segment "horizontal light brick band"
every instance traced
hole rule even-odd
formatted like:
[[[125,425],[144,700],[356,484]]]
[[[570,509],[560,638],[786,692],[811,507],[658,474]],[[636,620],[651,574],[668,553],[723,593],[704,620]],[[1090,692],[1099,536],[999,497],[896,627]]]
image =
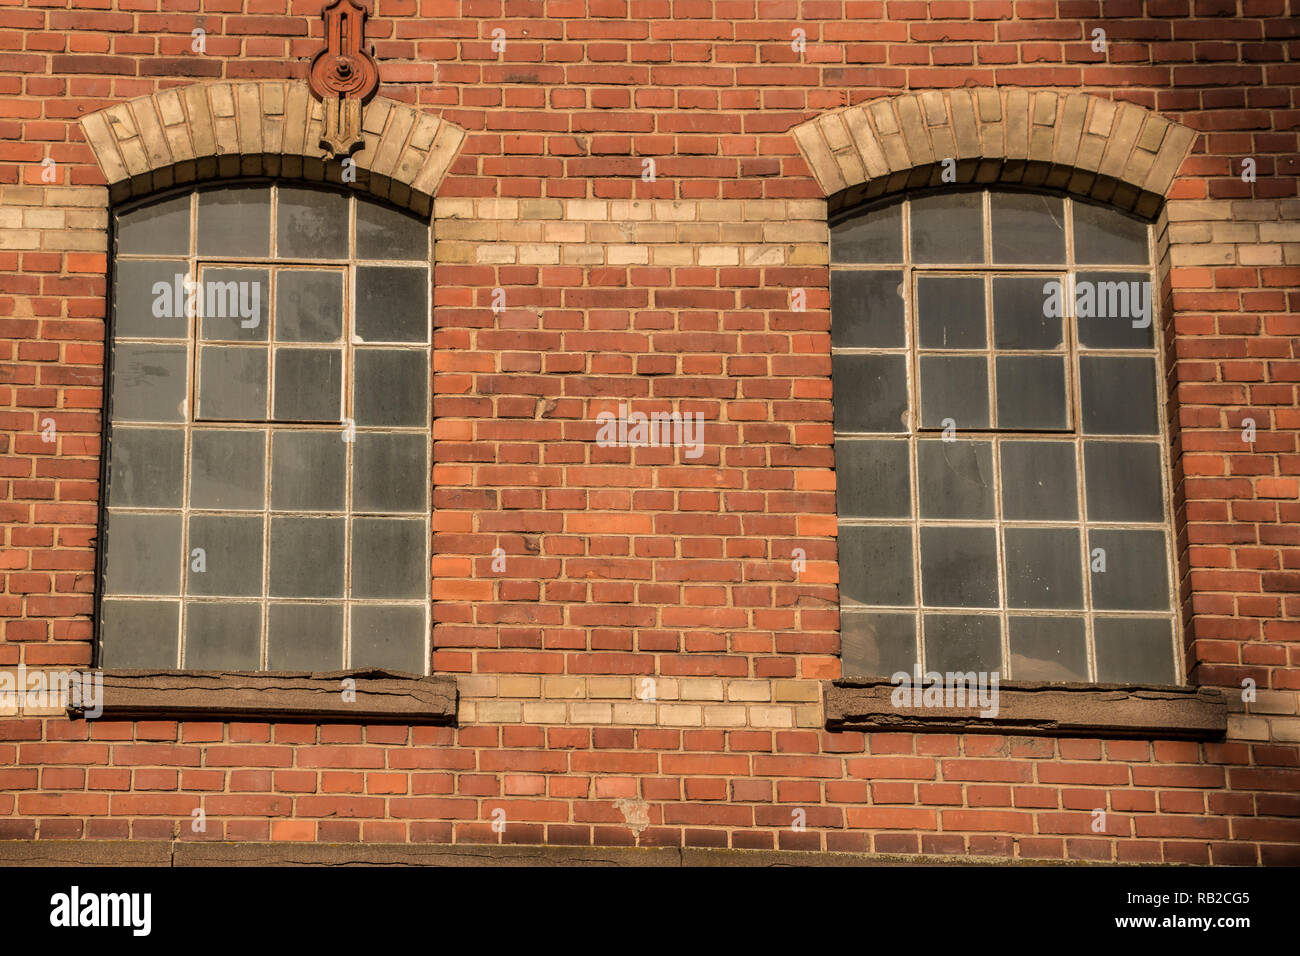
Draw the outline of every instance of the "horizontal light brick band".
[[[912,93],[874,100],[819,116],[791,130],[815,177],[836,210],[885,193],[943,183],[944,160],[954,160],[956,182],[1017,183],[1063,189],[1153,217],[1195,141],[1196,132],[1139,106],[1086,94],[1018,89],[963,88]]]
[[[81,118],[82,128],[109,185],[113,202],[183,183],[217,177],[276,175],[312,180],[341,181],[342,160],[325,160],[319,145],[323,124],[323,108],[304,83],[294,81],[201,83],[135,98]],[[357,186],[393,203],[427,216],[438,186],[465,141],[465,131],[439,118],[378,95],[364,107],[363,118],[364,148],[354,155]]]

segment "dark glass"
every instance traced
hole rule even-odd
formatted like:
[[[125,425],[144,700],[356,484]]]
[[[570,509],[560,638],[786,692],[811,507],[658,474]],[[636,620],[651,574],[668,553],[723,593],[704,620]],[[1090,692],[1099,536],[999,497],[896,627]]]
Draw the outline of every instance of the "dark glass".
[[[422,675],[427,669],[425,609],[421,606],[393,606],[356,604],[351,606],[351,668],[375,668]]]
[[[426,565],[427,535],[424,521],[381,518],[358,518],[352,520],[352,597],[359,598],[419,599],[425,596],[429,571]]]
[[[1096,617],[1094,621],[1094,636],[1098,675],[1097,680],[1102,683],[1130,683],[1168,685],[1180,683],[1175,667],[1172,639],[1172,623],[1169,619]]]
[[[322,422],[336,422],[341,419],[342,351],[335,349],[304,349],[281,347],[276,349],[274,418],[279,421]]]
[[[1164,520],[1162,470],[1159,445],[1152,443],[1086,441],[1084,448],[1088,519],[1094,521],[1159,522]]]
[[[902,263],[902,201],[893,201],[886,205],[854,212],[847,217],[832,223],[830,231],[831,261],[837,263]]]
[[[202,268],[201,272],[202,288],[202,301],[201,338],[205,341],[265,342],[269,339],[270,273],[265,269]]]
[[[1060,347],[1063,342],[1063,320],[1061,315],[1048,316],[1048,303],[1052,293],[1051,286],[1061,287],[1061,277],[996,276],[992,279],[994,344],[997,349],[1019,350],[1036,349],[1050,350]]]
[[[990,206],[993,258],[994,263],[1063,263],[1065,259],[1064,202],[1062,198],[1031,193],[993,191],[990,195]]]
[[[261,510],[265,503],[265,435],[260,431],[238,431],[226,429],[196,429],[191,434],[190,507],[198,509],[225,510]]]
[[[348,253],[348,197],[332,191],[281,186],[278,191],[277,236],[277,258],[314,259],[344,259]]]
[[[981,193],[973,191],[944,192],[911,201],[911,218],[910,225],[913,260],[919,263],[983,263],[982,202]]]
[[[175,669],[178,665],[180,601],[134,601],[106,599],[101,603],[100,622],[101,652],[100,667],[119,669]]]
[[[951,420],[957,430],[985,428],[989,427],[987,359],[983,356],[946,356],[922,355],[920,361],[921,425],[927,428],[942,428],[949,427],[945,420]]]
[[[841,615],[841,654],[844,677],[890,676],[901,671],[911,674],[916,662],[915,616],[911,613],[865,613],[844,611]]]
[[[224,186],[217,189],[201,191],[198,198],[197,243],[198,255],[208,257],[265,257],[269,255],[270,237],[270,193],[267,187],[240,187]]]
[[[1155,364],[1149,357],[1081,356],[1079,360],[1083,431],[1088,434],[1158,434],[1157,400]]]
[[[190,335],[188,310],[191,299],[184,286],[188,273],[188,263],[172,260],[134,260],[120,259],[115,264],[113,310],[115,338],[150,338],[185,339]]]
[[[920,528],[922,593],[924,605],[935,607],[953,607],[990,608],[998,606],[998,564],[996,531],[990,527],[927,527]]]
[[[986,346],[986,327],[983,279],[979,277],[921,276],[917,280],[917,311],[919,346],[926,349],[980,349]]]
[[[839,355],[832,355],[834,402],[834,427],[837,432],[900,432],[906,430],[907,394],[906,358],[902,355]]]
[[[113,511],[109,513],[106,526],[105,593],[115,595],[178,595],[180,590],[181,552],[181,516],[175,513],[161,514],[138,514]]]
[[[1093,607],[1106,610],[1166,610],[1170,606],[1165,533],[1161,530],[1117,530],[1091,528],[1089,532],[1090,567],[1097,567],[1097,548],[1104,552],[1105,571],[1092,570],[1091,574]]]
[[[1077,476],[1073,443],[1064,441],[1003,441],[1001,445],[1003,518],[1007,520],[1075,520],[1078,516]]]
[[[1000,429],[1014,430],[1061,429],[1068,427],[1065,357],[1056,355],[1005,355],[996,357],[997,422]]]
[[[276,340],[282,342],[301,342],[328,343],[340,341],[342,337],[343,291],[343,277],[341,272],[320,270],[282,270],[277,273],[275,328]]]
[[[261,605],[253,603],[221,602],[186,602],[184,670],[206,670],[257,671],[261,666]]]
[[[354,351],[354,385],[353,412],[356,425],[363,426],[422,427],[427,423],[429,400],[428,380],[429,357],[426,351],[366,348]]]
[[[116,345],[113,351],[112,384],[111,389],[113,421],[184,422],[187,385],[187,362],[185,345],[124,344]]]
[[[206,346],[199,349],[199,397],[197,418],[212,421],[262,421],[266,419],[267,392],[267,347]]]
[[[852,271],[836,270],[831,273],[831,344],[837,348],[900,348],[906,345],[904,302],[901,293],[902,273],[898,271]]]
[[[276,517],[271,518],[269,592],[272,597],[314,598],[342,598],[344,587],[345,518]]]
[[[186,256],[189,251],[190,196],[186,194],[135,208],[117,215],[117,254],[168,255]]]
[[[907,441],[889,440],[859,440],[837,439],[835,443],[835,459],[838,514],[842,517],[911,517],[909,448]]]
[[[353,462],[353,511],[361,512],[425,511],[430,475],[427,459],[425,434],[358,433],[355,440]]]
[[[961,614],[925,614],[924,619],[925,657],[925,670],[941,673],[989,673],[1001,671],[1001,625],[998,617],[991,615]],[[966,687],[968,706],[974,706],[972,695],[978,700],[978,688]]]
[[[1153,290],[1148,273],[1089,272],[1076,274],[1075,302],[1079,343],[1085,348],[1108,349],[1148,349],[1153,347]]]
[[[184,432],[180,429],[127,428],[113,428],[111,439],[110,484],[110,503],[117,507],[178,508],[182,505],[182,482],[184,471]]]
[[[378,259],[428,261],[429,225],[411,214],[360,198],[356,205],[356,254],[359,259]]]
[[[840,590],[842,599],[866,605],[906,606],[915,604],[911,529],[907,527],[870,525],[866,526],[841,525],[838,531],[839,543]]]
[[[1086,203],[1076,200],[1073,204],[1075,259],[1077,263],[1121,265],[1131,264],[1139,265],[1148,263],[1147,224],[1110,207]]]
[[[276,430],[272,436],[271,506],[274,510],[341,511],[345,506],[346,445],[340,432],[326,431]]]
[[[268,627],[268,669],[272,671],[291,671],[326,672],[341,669],[343,665],[343,632],[344,610],[342,604],[302,603],[273,603],[269,606]]]
[[[921,518],[938,519],[943,518],[966,519],[992,518],[994,514],[994,486],[991,442],[918,440],[917,447],[919,506]]]
[[[428,269],[412,267],[361,266],[356,269],[356,284],[355,333],[358,340],[364,342],[428,342]]]
[[[1011,675],[1009,679],[1020,681],[1067,682],[1085,683],[1089,681],[1087,657],[1085,620],[1080,617],[1048,617],[1011,615],[1008,621]]]
[[[220,596],[258,596],[262,593],[263,541],[264,519],[260,516],[194,515],[189,518],[187,593],[191,595]],[[196,571],[195,549],[203,549],[205,571]]]
[[[1007,602],[1009,607],[1025,609],[1083,609],[1083,593],[1079,533],[1077,528],[1008,528],[1004,529]]]

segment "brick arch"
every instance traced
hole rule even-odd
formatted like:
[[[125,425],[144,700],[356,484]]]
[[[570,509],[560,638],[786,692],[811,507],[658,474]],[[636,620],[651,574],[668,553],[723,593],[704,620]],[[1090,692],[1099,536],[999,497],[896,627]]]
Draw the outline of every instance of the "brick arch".
[[[237,81],[194,84],[132,99],[82,117],[81,126],[108,183],[112,203],[200,179],[281,174],[307,180],[340,182],[343,165],[339,159],[326,160],[319,145],[323,124],[323,108],[301,81]],[[428,216],[436,189],[465,141],[465,131],[441,118],[377,95],[363,109],[364,147],[352,156],[356,163],[356,186],[392,203]]]
[[[942,182],[943,159],[955,159],[958,183],[1008,183],[1062,189],[1150,217],[1155,216],[1196,137],[1195,131],[1139,106],[1086,94],[1006,88],[965,88],[912,93],[874,100],[818,116],[790,130],[834,211],[880,195]]]

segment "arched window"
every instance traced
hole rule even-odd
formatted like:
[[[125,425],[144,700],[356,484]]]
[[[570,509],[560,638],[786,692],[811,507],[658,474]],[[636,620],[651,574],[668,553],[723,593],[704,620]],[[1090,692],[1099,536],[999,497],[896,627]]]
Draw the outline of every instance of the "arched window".
[[[98,623],[100,664],[105,667],[251,671],[323,671],[373,666],[424,674],[428,669],[430,422],[430,228],[421,219],[348,192],[262,181],[203,188],[115,210],[105,495]]]
[[[1170,504],[1150,226],[1111,209],[1052,194],[952,187],[848,211],[831,223],[831,307],[843,666],[846,676],[888,675],[898,671],[999,672],[1004,680],[1181,684],[1171,567]]]

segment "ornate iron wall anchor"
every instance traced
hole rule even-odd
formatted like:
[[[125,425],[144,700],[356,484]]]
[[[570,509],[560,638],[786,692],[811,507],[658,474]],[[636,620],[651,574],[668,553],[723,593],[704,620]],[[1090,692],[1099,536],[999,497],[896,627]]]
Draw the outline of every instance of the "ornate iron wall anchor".
[[[314,56],[309,70],[309,83],[312,93],[324,103],[324,132],[320,145],[334,156],[348,156],[364,143],[361,133],[361,107],[378,88],[378,68],[376,62],[363,48],[365,19],[368,11],[355,0],[336,0],[321,11],[325,26],[325,47]]]

